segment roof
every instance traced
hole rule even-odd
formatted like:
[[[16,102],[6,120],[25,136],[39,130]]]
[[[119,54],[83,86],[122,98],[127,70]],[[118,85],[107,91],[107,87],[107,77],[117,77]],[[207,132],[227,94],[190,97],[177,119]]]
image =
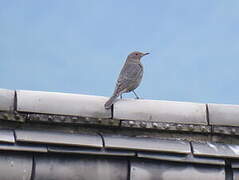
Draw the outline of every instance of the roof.
[[[104,105],[108,97],[48,92],[0,89],[0,170],[4,170],[0,174],[0,179],[17,179],[21,178],[26,180],[45,179],[59,180],[64,179],[118,179],[131,179],[135,180],[146,179],[161,179],[165,180],[172,179],[192,179],[196,177],[200,179],[239,179],[239,145],[238,141],[239,127],[239,105],[204,104],[200,103],[128,99],[118,100],[110,110],[105,110]]]

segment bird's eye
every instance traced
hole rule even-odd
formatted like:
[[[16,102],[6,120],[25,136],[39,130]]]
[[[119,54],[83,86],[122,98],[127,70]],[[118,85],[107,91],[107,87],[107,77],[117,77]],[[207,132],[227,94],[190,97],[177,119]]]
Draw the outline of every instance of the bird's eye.
[[[139,54],[136,53],[135,55],[137,56]]]

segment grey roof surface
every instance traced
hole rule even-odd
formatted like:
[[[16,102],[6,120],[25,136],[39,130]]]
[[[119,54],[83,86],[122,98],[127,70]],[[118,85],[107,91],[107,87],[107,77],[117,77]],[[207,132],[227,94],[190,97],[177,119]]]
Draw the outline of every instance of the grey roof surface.
[[[76,146],[84,146],[100,148],[102,147],[102,140],[100,136],[96,134],[94,135],[89,135],[69,134],[60,133],[56,132],[52,133],[53,132],[36,131],[16,130],[15,132],[16,136],[16,140],[19,142],[24,142],[39,143],[54,144],[58,144]]]
[[[207,156],[224,157],[239,158],[239,145],[224,144],[216,143],[206,142],[208,143],[203,143],[193,142],[192,144],[193,150],[193,154],[196,155],[201,156],[199,155]]]
[[[14,90],[0,89],[0,111],[12,111],[14,108],[14,98],[15,92]]]
[[[125,99],[123,100],[119,100],[115,103],[114,108],[114,118],[117,119],[137,120],[146,121],[165,122],[172,123],[196,124],[202,124],[207,125],[206,112],[206,105],[204,104],[184,102],[167,101],[151,100],[144,100]]]
[[[23,179],[48,179],[50,175],[53,180],[70,179],[88,179],[92,180],[101,179],[124,179],[130,174],[130,179],[140,179],[151,180],[152,177],[156,178],[162,176],[162,180],[170,180],[175,178],[182,169],[183,171],[180,178],[188,180],[195,176],[199,179],[212,177],[218,179],[225,179],[226,174],[225,161],[229,161],[233,160],[234,164],[238,157],[229,150],[231,146],[217,143],[217,147],[228,147],[226,148],[219,148],[211,150],[206,143],[197,144],[192,141],[192,148],[190,148],[190,143],[180,140],[167,140],[159,138],[150,138],[118,136],[101,135],[102,141],[98,134],[90,135],[74,133],[62,133],[54,131],[37,131],[21,130],[15,129],[16,138],[8,144],[4,142],[0,143],[0,171],[5,170],[0,175],[0,179],[4,179],[8,175],[12,179],[19,177]],[[18,166],[18,170],[13,169],[13,174],[10,174],[10,169],[7,169],[12,166]],[[4,135],[6,139],[11,139],[13,134],[9,133]],[[0,130],[0,134],[4,134],[4,130]],[[20,161],[24,164],[19,166]],[[237,171],[233,169],[228,171]],[[237,168],[235,165],[232,167]]]
[[[13,130],[1,130],[0,133],[0,142],[15,143],[14,132]]]
[[[202,179],[209,180],[225,180],[225,173],[224,168],[219,166],[215,167],[205,166],[197,166],[199,165],[194,166],[187,164],[181,164],[173,162],[160,162],[156,164],[151,162],[133,161],[131,164],[131,168],[130,179],[133,180],[154,180],[158,179],[167,180],[183,180],[187,179],[196,180],[204,180]]]
[[[159,179],[164,180],[182,179],[186,180],[197,179],[232,179],[237,180],[239,176],[239,128],[238,119],[239,105],[207,104],[197,103],[151,100],[133,100],[125,99],[117,101],[111,110],[104,110],[104,104],[107,97],[48,92],[28,91],[19,90],[15,91],[0,89],[0,180],[13,180],[17,179],[30,180],[61,180],[65,179],[76,180],[81,179],[98,180],[138,180],[142,179],[147,180]]]
[[[239,126],[239,105],[234,105],[216,104],[208,104],[208,105],[209,114],[210,124],[215,125],[233,126]]]
[[[17,90],[17,110],[20,112],[30,112],[48,114],[54,114],[78,116],[86,117],[109,118],[111,117],[110,110],[105,110],[104,106],[101,106],[106,102],[107,98],[106,97],[94,96],[76,94],[58,93],[49,92],[31,91]]]
[[[114,149],[125,149],[130,150],[149,151],[172,152],[181,153],[187,154],[191,152],[190,148],[190,144],[188,142],[182,141],[168,140],[152,138],[137,138],[127,137],[115,136],[111,137],[107,136],[104,136],[105,146],[105,148]]]
[[[10,90],[0,89],[0,111],[10,111],[14,110],[14,105],[16,109],[16,113],[29,113],[64,116],[61,118],[68,116],[76,118],[81,117],[88,119],[91,118],[98,120],[99,122],[105,119],[114,119],[114,122],[121,120],[140,122],[154,122],[157,126],[157,123],[171,123],[188,125],[213,126],[230,126],[239,127],[239,105],[208,104],[186,102],[166,101],[157,100],[129,99],[118,100],[114,105],[112,110],[105,110],[104,104],[108,98],[106,97],[75,94],[35,91],[17,90],[14,97],[15,91]],[[15,106],[13,102],[18,102]],[[5,116],[2,113],[0,117]]]

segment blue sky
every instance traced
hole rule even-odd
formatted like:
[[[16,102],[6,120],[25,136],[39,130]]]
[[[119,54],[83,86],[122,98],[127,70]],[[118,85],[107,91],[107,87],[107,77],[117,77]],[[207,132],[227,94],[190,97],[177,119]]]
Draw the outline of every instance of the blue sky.
[[[142,83],[136,91],[141,98],[148,99],[156,99],[182,101],[205,102],[239,104],[239,0],[202,0],[198,1],[186,0],[153,0],[149,1],[137,0],[128,1],[124,0],[119,1],[111,0],[87,0],[83,1],[77,0],[62,1],[58,0],[24,1],[13,1],[1,0],[0,8],[0,88],[38,90],[110,96],[114,88],[116,79],[128,53],[136,50],[152,53],[142,60],[145,72]],[[123,97],[135,97],[131,93]]]

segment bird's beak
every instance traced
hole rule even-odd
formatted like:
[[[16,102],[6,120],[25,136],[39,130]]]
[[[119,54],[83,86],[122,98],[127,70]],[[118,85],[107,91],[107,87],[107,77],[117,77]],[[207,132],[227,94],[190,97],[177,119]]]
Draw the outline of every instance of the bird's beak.
[[[150,54],[151,53],[144,53],[143,56]]]

